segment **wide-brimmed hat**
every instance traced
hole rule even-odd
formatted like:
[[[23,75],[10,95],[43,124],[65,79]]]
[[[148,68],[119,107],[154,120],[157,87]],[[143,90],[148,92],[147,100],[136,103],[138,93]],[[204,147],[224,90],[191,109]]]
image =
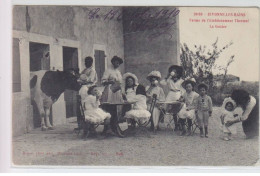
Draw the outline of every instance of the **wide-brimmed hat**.
[[[128,72],[124,74],[123,77],[123,82],[125,82],[128,77],[130,77],[134,79],[136,86],[138,83],[138,79],[135,74]]]
[[[158,71],[153,71],[149,73],[147,77],[147,78],[149,81],[151,77],[155,77],[159,79],[161,79],[161,73]]]
[[[182,87],[185,88],[187,84],[191,84],[193,88],[196,86],[196,80],[193,78],[185,80],[182,84]]]
[[[231,97],[226,97],[228,98],[225,98],[223,102],[222,107],[223,108],[225,109],[227,103],[232,103],[234,108],[236,107],[236,103],[235,102]]]
[[[118,61],[120,65],[121,64],[123,63],[123,59],[117,56],[114,56],[111,60],[112,65],[114,63],[112,62]]]
[[[176,70],[177,73],[181,78],[183,74],[183,67],[178,65],[171,65],[168,70],[168,73],[170,73],[174,70]]]
[[[209,88],[207,84],[203,83],[201,83],[198,85],[198,89],[203,88],[205,88],[207,91],[208,89]]]

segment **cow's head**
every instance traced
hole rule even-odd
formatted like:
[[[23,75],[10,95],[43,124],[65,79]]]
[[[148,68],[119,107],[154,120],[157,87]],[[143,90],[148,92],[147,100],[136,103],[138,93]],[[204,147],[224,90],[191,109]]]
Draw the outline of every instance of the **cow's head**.
[[[78,77],[75,71],[73,70],[67,70],[63,71],[57,71],[61,73],[62,80],[64,84],[65,89],[73,90],[78,91],[81,87],[82,86],[78,83],[77,79],[78,81]]]

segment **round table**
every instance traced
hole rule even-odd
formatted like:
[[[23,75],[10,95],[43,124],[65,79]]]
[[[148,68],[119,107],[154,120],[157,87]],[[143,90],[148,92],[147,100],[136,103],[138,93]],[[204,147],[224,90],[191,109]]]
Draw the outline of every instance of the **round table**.
[[[125,136],[119,125],[119,123],[121,123],[125,121],[125,120],[124,116],[126,112],[130,110],[132,106],[130,106],[134,103],[126,102],[118,102],[114,103],[105,102],[101,103],[101,108],[105,111],[111,114],[110,125],[111,128],[113,132],[117,134],[119,137],[123,137]],[[104,133],[106,131],[108,127],[105,127],[104,129]]]
[[[167,126],[168,129],[169,127],[173,129],[172,121],[177,124],[178,122],[177,123],[178,119],[177,121],[177,115],[183,106],[184,104],[183,102],[175,101],[170,102],[162,101],[161,102],[157,102],[158,106],[159,105],[158,107],[163,115],[163,118],[158,121],[162,121],[162,119],[164,119]],[[167,119],[167,121],[165,118],[166,115],[169,115],[167,116],[172,118]]]

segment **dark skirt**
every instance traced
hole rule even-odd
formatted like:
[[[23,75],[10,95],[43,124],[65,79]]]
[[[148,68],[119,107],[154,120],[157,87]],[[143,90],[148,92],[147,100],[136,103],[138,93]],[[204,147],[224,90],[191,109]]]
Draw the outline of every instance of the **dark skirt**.
[[[254,136],[259,136],[259,101],[257,97],[256,100],[256,104],[254,108],[252,110],[247,119],[248,120],[245,120],[242,124],[243,130],[247,138],[256,137]]]

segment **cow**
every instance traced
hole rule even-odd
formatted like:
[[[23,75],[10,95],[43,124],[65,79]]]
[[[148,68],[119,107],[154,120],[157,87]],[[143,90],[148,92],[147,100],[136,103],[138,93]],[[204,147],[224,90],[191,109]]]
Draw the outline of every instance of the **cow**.
[[[55,103],[60,96],[65,90],[66,89],[78,91],[80,89],[81,85],[78,83],[77,78],[78,78],[73,70],[69,71],[58,71],[60,70],[55,71],[42,70],[38,71],[32,72],[30,74],[30,84],[31,96],[31,100],[35,102],[37,108],[40,114],[41,120],[41,130],[44,131],[48,129],[53,131],[53,127],[50,123],[50,107],[51,109],[53,103]]]

